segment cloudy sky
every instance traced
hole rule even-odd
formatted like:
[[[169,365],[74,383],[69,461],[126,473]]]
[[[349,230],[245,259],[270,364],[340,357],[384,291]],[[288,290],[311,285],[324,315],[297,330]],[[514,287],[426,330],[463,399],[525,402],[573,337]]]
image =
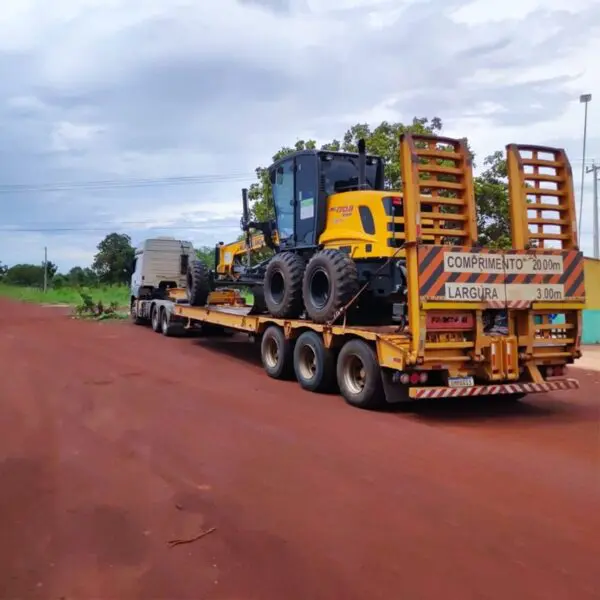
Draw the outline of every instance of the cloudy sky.
[[[0,10],[0,261],[6,263],[42,261],[44,245],[61,270],[90,262],[99,239],[113,230],[130,234],[135,242],[152,235],[174,235],[205,245],[238,235],[241,187],[252,183],[254,167],[267,161],[280,146],[308,136],[323,142],[339,135],[357,121],[410,120],[415,116],[441,117],[448,135],[467,136],[480,158],[512,142],[566,146],[579,185],[582,160],[583,109],[578,99],[581,92],[595,95],[589,109],[588,158],[600,159],[600,1],[591,0],[375,0],[53,0],[51,13],[47,0],[10,0]],[[591,179],[588,175],[584,205],[583,247],[591,253]]]

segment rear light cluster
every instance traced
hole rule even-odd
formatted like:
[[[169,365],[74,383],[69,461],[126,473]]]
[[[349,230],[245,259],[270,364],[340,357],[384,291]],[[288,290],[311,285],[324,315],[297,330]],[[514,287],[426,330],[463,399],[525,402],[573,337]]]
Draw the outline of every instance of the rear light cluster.
[[[408,373],[404,372],[398,374],[398,381],[402,384],[406,385],[411,384],[411,385],[424,384],[427,382],[428,378],[427,372],[422,371],[420,372],[416,372]]]
[[[549,366],[547,367],[546,368],[546,377],[561,377],[565,375],[565,370],[564,366]]]

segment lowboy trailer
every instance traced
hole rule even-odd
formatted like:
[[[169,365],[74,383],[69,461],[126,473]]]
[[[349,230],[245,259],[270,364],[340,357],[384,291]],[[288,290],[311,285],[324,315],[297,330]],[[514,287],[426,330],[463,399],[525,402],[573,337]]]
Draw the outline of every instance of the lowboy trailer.
[[[375,408],[385,404],[429,398],[480,397],[498,396],[512,400],[536,393],[578,389],[579,381],[566,375],[566,366],[581,356],[581,313],[584,306],[583,257],[577,245],[574,196],[571,169],[564,150],[544,147],[507,145],[512,243],[510,250],[495,250],[478,246],[471,164],[462,141],[441,139],[451,150],[437,148],[440,138],[417,144],[409,135],[401,140],[403,187],[401,197],[390,191],[388,232],[397,251],[390,260],[400,256],[407,275],[406,298],[399,324],[368,326],[346,324],[344,310],[330,323],[318,324],[306,318],[284,319],[253,313],[237,289],[213,289],[205,306],[190,306],[187,289],[174,286],[157,295],[131,295],[131,313],[135,323],[151,323],[155,331],[170,335],[219,329],[244,333],[259,344],[263,366],[269,376],[278,379],[296,379],[304,389],[319,393],[337,388],[348,403],[361,408]]]

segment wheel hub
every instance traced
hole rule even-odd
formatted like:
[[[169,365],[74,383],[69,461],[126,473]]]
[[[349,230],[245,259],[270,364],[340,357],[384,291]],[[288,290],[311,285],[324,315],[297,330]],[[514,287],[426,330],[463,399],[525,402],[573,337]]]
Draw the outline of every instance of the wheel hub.
[[[285,289],[285,284],[283,275],[280,271],[276,271],[271,277],[270,286],[271,297],[276,303],[280,304],[283,300]]]
[[[331,291],[331,286],[329,276],[324,269],[319,268],[311,275],[310,284],[311,298],[315,307],[319,309],[323,308],[327,303],[329,299]]]
[[[366,371],[363,363],[359,356],[353,355],[347,357],[344,373],[344,380],[347,387],[355,394],[360,394],[364,388],[366,383]]]
[[[298,367],[302,377],[307,380],[314,378],[317,368],[317,361],[315,351],[309,344],[303,346],[300,352]]]
[[[279,350],[277,342],[272,338],[267,341],[265,352],[265,361],[269,368],[275,368],[279,361]]]

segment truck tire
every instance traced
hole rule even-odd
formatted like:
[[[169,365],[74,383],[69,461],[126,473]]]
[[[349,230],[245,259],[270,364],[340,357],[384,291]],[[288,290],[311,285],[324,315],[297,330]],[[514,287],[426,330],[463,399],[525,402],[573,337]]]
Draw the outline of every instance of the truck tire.
[[[359,289],[358,272],[355,262],[346,254],[338,250],[332,249],[326,249],[315,254],[309,262],[304,272],[303,285],[303,299],[308,317],[316,323],[324,324],[332,320],[338,311],[354,298]]]
[[[305,267],[305,263],[301,256],[292,252],[281,252],[271,259],[266,270],[264,282],[264,298],[267,309],[270,315],[276,318],[298,318],[303,311],[302,292],[302,280]]]
[[[293,342],[285,338],[283,329],[275,325],[272,325],[267,328],[262,336],[261,343],[261,357],[262,363],[267,375],[275,379],[292,379],[294,374],[293,359]]]
[[[372,347],[364,341],[359,339],[352,339],[344,344],[339,354],[337,362],[337,380],[341,394],[347,403],[355,407],[366,409],[378,409],[386,404],[381,371],[376,354]]]
[[[182,323],[178,322],[172,322],[170,318],[170,314],[168,310],[163,307],[162,309],[157,307],[157,311],[160,316],[159,323],[160,323],[160,327],[159,331],[164,335],[168,337],[182,336],[185,332],[185,330]]]
[[[336,378],[336,370],[335,355],[331,349],[326,348],[321,337],[315,331],[304,331],[295,342],[293,359],[296,378],[303,389],[313,392],[328,392],[334,389]]]
[[[200,261],[193,261],[189,263],[186,278],[186,289],[188,301],[191,306],[204,306],[208,299],[211,290],[210,279],[210,274],[208,268]]]
[[[130,304],[130,310],[129,314],[131,322],[136,325],[144,325],[146,321],[141,317],[138,316],[137,311],[137,304],[135,300],[132,300]]]
[[[159,305],[153,304],[151,308],[151,326],[154,332],[161,333],[161,311]]]

